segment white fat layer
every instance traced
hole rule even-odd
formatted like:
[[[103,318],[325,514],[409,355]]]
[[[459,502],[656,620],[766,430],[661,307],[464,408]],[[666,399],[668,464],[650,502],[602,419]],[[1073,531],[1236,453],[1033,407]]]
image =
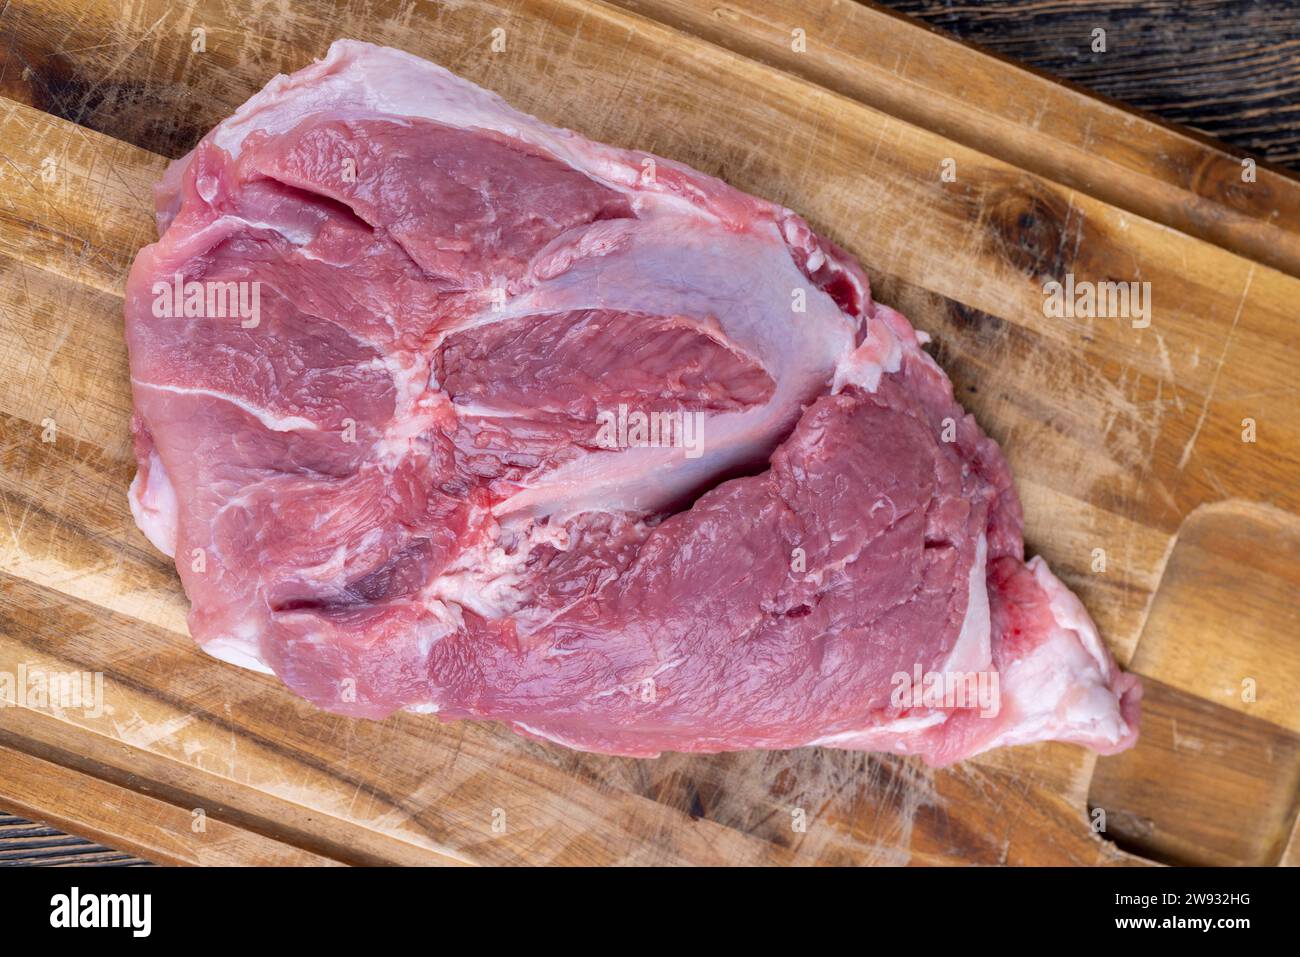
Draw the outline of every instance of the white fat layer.
[[[968,598],[966,612],[958,638],[942,670],[950,674],[978,672],[988,670],[992,663],[990,608],[987,587],[987,537],[982,531],[976,543],[976,550],[968,578]]]
[[[464,550],[444,572],[429,582],[422,592],[424,596],[466,608],[485,618],[519,617],[521,629],[526,629],[531,591],[527,584],[527,563],[533,548],[545,543],[562,550],[568,547],[567,532],[561,527],[526,524],[518,534],[511,535],[510,548],[504,546],[501,527],[493,525],[492,533],[476,546]],[[491,522],[485,513],[479,520]]]
[[[281,416],[248,402],[240,397],[209,389],[146,382],[132,377],[132,383],[135,387],[189,396],[202,396],[217,399],[237,407],[256,419],[269,430],[279,432],[303,430],[319,430],[319,426],[309,419],[298,416]]]
[[[255,640],[231,636],[220,636],[199,645],[206,653],[222,661],[264,674],[273,674],[272,669],[265,664],[261,657],[259,649]]]
[[[383,434],[376,442],[376,460],[380,463],[392,467],[410,452],[413,440],[436,425],[436,406],[447,401],[444,397],[429,392],[430,362],[426,356],[414,351],[374,358],[367,364],[369,368],[385,370],[390,376],[394,390],[394,413]]]
[[[884,375],[898,372],[902,368],[903,345],[888,324],[882,321],[875,321],[870,324],[868,336],[862,344],[842,358],[836,367],[832,384],[832,393],[838,393],[852,385],[874,393]]]
[[[906,743],[897,736],[913,734],[944,723],[948,716],[944,711],[931,711],[921,715],[909,715],[863,729],[836,733],[809,741],[806,746],[820,746],[856,749],[881,749],[907,753]]]
[[[1004,710],[1016,714],[1015,721],[981,746],[980,750],[1050,739],[1075,741],[1093,745],[1115,745],[1131,734],[1115,692],[1110,689],[1115,667],[1082,603],[1057,579],[1039,555],[1026,564],[1048,597],[1054,624],[1048,636],[1027,656],[1011,664],[1003,675]]]
[[[1087,652],[1097,664],[1100,673],[1108,677],[1113,666],[1111,658],[1102,641],[1094,623],[1078,597],[1066,587],[1052,571],[1041,556],[1034,556],[1026,565],[1048,597],[1053,616],[1060,627],[1074,633]]]
[[[555,743],[572,750],[586,752],[594,750],[581,744],[544,731],[519,721],[514,721],[513,726],[536,737]]]
[[[178,532],[178,503],[175,490],[156,451],[151,450],[147,468],[138,470],[129,488],[128,501],[136,524],[157,549],[170,557],[175,558]]]

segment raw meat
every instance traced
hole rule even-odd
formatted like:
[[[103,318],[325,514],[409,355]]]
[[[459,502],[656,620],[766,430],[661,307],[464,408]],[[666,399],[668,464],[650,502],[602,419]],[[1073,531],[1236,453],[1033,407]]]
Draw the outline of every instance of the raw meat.
[[[1062,739],[1113,753],[1136,739],[1140,685],[1118,669],[1083,607],[1038,558],[1024,564],[1020,507],[1002,453],[955,401],[951,385],[903,316],[872,300],[861,268],[792,213],[668,160],[597,144],[512,110],[499,97],[400,51],[340,40],[322,62],[274,80],[170,169],[158,190],[159,242],[141,251],[130,276],[126,308],[139,465],[130,500],[140,528],[176,562],[191,605],[192,635],[213,656],[278,675],[292,690],[331,711],[377,719],[400,709],[507,722],[520,733],[582,750],[628,755],[817,745],[915,754],[942,765],[999,745]],[[989,700],[898,695],[909,677],[934,690],[933,676],[988,681]]]

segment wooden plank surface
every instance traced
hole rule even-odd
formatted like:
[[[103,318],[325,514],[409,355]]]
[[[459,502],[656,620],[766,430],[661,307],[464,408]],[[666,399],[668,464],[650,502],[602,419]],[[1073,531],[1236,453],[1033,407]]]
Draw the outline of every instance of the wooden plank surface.
[[[399,45],[457,70],[529,111],[597,138],[666,154],[797,209],[866,264],[879,295],[936,337],[935,351],[967,405],[1007,451],[1026,505],[1027,539],[1080,593],[1123,662],[1138,648],[1186,520],[1226,500],[1258,522],[1300,514],[1300,425],[1294,418],[1298,280],[1255,254],[1263,244],[1285,259],[1300,243],[1295,183],[1277,173],[1278,218],[1224,197],[1180,166],[1142,165],[1140,146],[1114,135],[1088,140],[1106,175],[1077,184],[1080,123],[1105,131],[1125,119],[1074,94],[1039,88],[1042,123],[1025,123],[1024,91],[979,57],[966,64],[977,122],[955,127],[949,42],[899,25],[890,63],[871,52],[857,8],[828,3],[808,62],[778,59],[770,27],[746,21],[742,3],[709,29],[671,0],[621,7],[582,0],[305,6],[269,30],[254,6],[181,4],[90,0],[67,18],[56,3],[9,3],[4,27],[31,74],[9,93],[36,105],[0,104],[0,424],[0,668],[105,673],[104,713],[0,707],[0,745],[124,791],[148,781],[150,798],[313,855],[351,863],[1087,863],[1136,861],[1089,827],[1088,806],[1107,811],[1108,834],[1149,854],[1174,845],[1140,841],[1120,826],[1141,817],[1141,778],[1158,781],[1187,757],[1154,734],[1129,755],[1137,772],[1093,780],[1096,758],[1072,746],[1046,745],[991,754],[939,773],[901,759],[815,750],[637,761],[578,754],[522,740],[491,724],[443,724],[413,715],[361,723],[318,713],[267,679],[204,658],[184,634],[184,602],[168,564],[133,527],[123,493],[133,471],[120,298],[124,270],[151,230],[149,188],[164,164],[275,74],[306,64],[340,34]],[[1146,329],[1122,319],[1047,319],[1041,285],[1070,271],[1083,280],[1149,280],[1154,314]],[[1178,858],[1261,857],[1286,844],[1295,809],[1277,796],[1261,832],[1226,847],[1207,824],[1214,801],[1184,801],[1185,818],[1160,824],[1179,836]],[[1193,625],[1175,669],[1150,666],[1194,704],[1217,672],[1212,634]],[[39,111],[41,89],[85,83],[88,129]],[[1296,711],[1270,697],[1267,708],[1244,708],[1253,734],[1291,733]],[[1237,775],[1210,776],[1222,803],[1250,808],[1259,762]],[[1256,657],[1284,656],[1294,637],[1265,623],[1247,634]],[[1217,227],[1168,221],[1190,198]],[[882,97],[888,69],[924,109]],[[1188,701],[1154,696],[1156,727]],[[1267,586],[1260,599],[1293,611],[1295,597]],[[507,28],[507,54],[488,52],[488,30]],[[191,29],[206,29],[207,51],[191,52]],[[1289,780],[1279,764],[1268,783],[1282,796]],[[1202,535],[1212,557],[1233,538]],[[1257,422],[1257,441],[1242,442],[1242,419]],[[956,182],[940,179],[942,160],[955,160]]]
[[[55,866],[93,867],[100,866],[149,866],[148,862],[126,853],[97,845],[87,840],[64,833],[55,828],[10,814],[0,812],[0,867]]]
[[[242,828],[216,817],[210,818],[202,806],[189,809],[155,798],[134,787],[119,785],[73,769],[62,763],[42,759],[0,745],[0,761],[6,772],[0,783],[0,799],[4,805],[130,850],[158,863],[217,866],[255,862],[265,866],[336,866],[341,862]]]
[[[700,4],[687,0],[622,0],[627,6],[713,42],[766,62],[1020,168],[1295,275],[1300,275],[1300,185],[1292,173],[1257,164],[1252,182],[1243,181],[1243,153],[1108,103],[944,37],[919,31],[917,25],[881,8],[852,2],[826,2],[815,19],[798,0],[730,0],[725,4]],[[809,32],[807,51],[792,50],[791,35],[800,28]]]
[[[1300,163],[1300,74],[1294,67],[1300,44],[1300,19],[1291,0],[995,0],[958,4],[947,0],[886,0],[885,5],[984,48],[1105,96],[1206,133],[1261,158],[1295,169]],[[1106,30],[1107,50],[1093,52],[1093,30]]]

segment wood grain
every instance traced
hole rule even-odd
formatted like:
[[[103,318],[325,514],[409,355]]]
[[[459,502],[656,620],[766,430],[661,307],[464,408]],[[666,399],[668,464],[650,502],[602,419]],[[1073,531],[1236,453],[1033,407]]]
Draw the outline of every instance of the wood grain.
[[[1294,68],[1300,46],[1300,19],[1291,0],[1143,0],[1137,4],[1123,0],[1039,0],[954,3],[949,0],[886,0],[886,5],[1002,55],[1173,122],[1201,130],[1258,157],[1295,168],[1300,161],[1300,76]],[[1093,29],[1106,29],[1109,42],[1105,53],[1094,53],[1090,47]]]
[[[62,764],[44,760],[0,745],[0,759],[7,773],[0,781],[0,799],[6,806],[134,852],[154,862],[191,865],[336,866],[339,862],[243,829],[218,819],[208,819],[202,808],[189,810],[144,794],[137,788],[117,785],[77,771]]]
[[[1189,695],[1148,677],[1144,702],[1149,704],[1139,746],[1100,766],[1093,782],[1091,806],[1107,810],[1107,833],[1130,851],[1171,863],[1228,866],[1280,864],[1296,821],[1300,773],[1300,736],[1207,700]]]
[[[97,845],[82,838],[72,836],[57,829],[10,814],[0,812],[0,867],[53,866],[93,867],[100,866],[149,866],[147,862],[119,851]]]
[[[304,65],[340,34],[405,46],[501,93],[519,107],[597,138],[663,153],[797,209],[866,264],[879,294],[935,336],[935,351],[965,403],[1007,451],[1026,505],[1028,541],[1079,591],[1122,661],[1132,657],[1160,595],[1172,551],[1190,516],[1227,499],[1266,504],[1284,516],[1300,516],[1300,424],[1294,419],[1297,279],[1251,255],[1251,232],[1300,243],[1291,225],[1241,216],[1213,243],[1157,215],[1193,191],[1159,162],[1125,181],[1143,146],[1107,168],[1123,203],[1068,182],[1071,126],[1019,140],[1059,155],[1028,167],[930,124],[930,112],[903,117],[842,84],[865,56],[857,19],[842,21],[832,67],[804,74],[760,62],[747,26],[693,36],[675,4],[656,3],[652,16],[586,0],[474,2],[451,6],[393,2],[296,7],[271,30],[252,4],[189,5],[140,0],[128,9],[92,0],[65,18],[54,3],[10,3],[5,15],[11,50],[56,49],[14,93],[40,106],[41,83],[83,81],[117,104],[128,81],[137,109],[103,107],[78,116],[101,133],[12,101],[0,110],[0,614],[0,668],[105,673],[103,713],[0,707],[0,745],[123,791],[148,781],[150,799],[315,855],[348,863],[1140,863],[1092,831],[1087,808],[1096,757],[1063,744],[1011,749],[938,772],[901,759],[818,750],[633,760],[584,755],[521,740],[493,724],[447,724],[410,714],[368,723],[318,713],[268,679],[205,658],[188,639],[175,575],[133,527],[123,492],[133,470],[120,292],[127,265],[150,231],[149,187],[165,162],[152,149],[176,154],[278,72]],[[1146,329],[1122,319],[1047,319],[1043,282],[1072,272],[1081,280],[1150,281],[1154,314]],[[1206,802],[1187,801],[1188,816],[1164,826],[1181,837],[1177,855],[1262,854],[1260,840],[1226,850],[1203,825]],[[1248,632],[1256,656],[1284,655],[1294,635],[1261,627]],[[913,27],[910,63],[941,61],[950,44]],[[1192,623],[1183,661],[1209,668],[1213,638]],[[1016,108],[979,114],[989,142],[1015,124]],[[994,90],[1001,66],[970,62],[972,88]],[[1151,704],[1156,726],[1182,704],[1157,694]],[[1156,180],[1169,192],[1142,215],[1138,199]],[[487,52],[488,29],[507,27],[507,54]],[[1223,783],[1231,802],[1266,764]],[[1295,701],[1265,719],[1269,727],[1293,728]],[[1204,675],[1169,675],[1194,700]],[[1286,830],[1288,805],[1271,800],[1273,831]],[[189,50],[196,24],[207,29],[207,52]],[[1242,418],[1258,422],[1258,441],[1242,443]],[[1289,780],[1277,765],[1267,782],[1281,796]],[[956,182],[939,178],[943,158],[957,161]],[[930,74],[903,71],[918,91]],[[1071,111],[1101,109],[1080,96]],[[942,84],[928,99],[952,102]]]
[[[1101,766],[1089,791],[1092,806],[1121,809],[1107,832],[1131,850],[1181,862],[1238,865],[1279,864],[1296,825],[1300,786],[1300,716],[1294,698],[1300,675],[1300,523],[1294,515],[1257,504],[1229,501],[1199,508],[1184,520],[1150,611],[1132,667],[1161,679],[1147,682],[1148,717],[1137,749]],[[1199,636],[1194,646],[1185,640],[1188,634]]]
[[[1292,172],[1256,165],[1253,182],[1243,181],[1242,153],[1110,103],[947,38],[919,31],[915,24],[878,7],[843,0],[809,5],[791,0],[733,0],[705,5],[687,0],[619,0],[628,7],[799,76],[991,156],[1127,210],[1296,275],[1300,273],[1300,183]],[[791,49],[794,30],[807,32],[807,51]]]

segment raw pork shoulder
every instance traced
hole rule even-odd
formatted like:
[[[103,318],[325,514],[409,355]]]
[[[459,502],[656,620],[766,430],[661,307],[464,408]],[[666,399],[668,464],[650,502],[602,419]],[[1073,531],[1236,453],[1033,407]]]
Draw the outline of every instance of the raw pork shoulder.
[[[506,722],[520,733],[576,749],[626,755],[818,745],[919,755],[941,765],[999,745],[1062,739],[1109,754],[1137,737],[1139,682],[1119,671],[1082,606],[1038,558],[1024,564],[1020,506],[1000,449],[955,402],[951,385],[904,317],[872,300],[861,268],[792,213],[668,160],[598,144],[544,124],[439,67],[395,50],[340,40],[321,63],[273,81],[170,168],[158,190],[159,241],[138,254],[126,300],[139,470],[129,496],[140,528],[175,561],[191,603],[190,631],[209,654],[276,675],[294,691],[327,710],[377,719],[400,709]]]

